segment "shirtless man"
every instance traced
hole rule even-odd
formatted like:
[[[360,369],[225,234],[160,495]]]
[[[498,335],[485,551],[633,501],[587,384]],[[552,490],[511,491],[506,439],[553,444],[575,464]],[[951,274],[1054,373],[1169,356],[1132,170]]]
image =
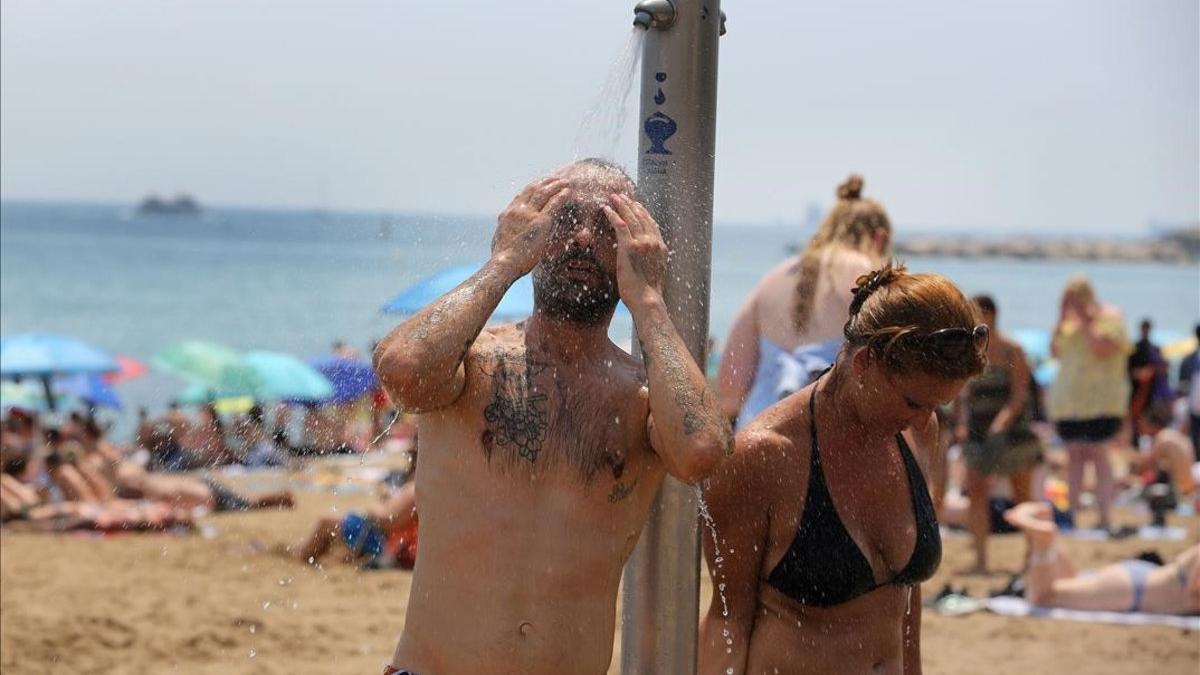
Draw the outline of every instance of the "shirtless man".
[[[704,478],[731,448],[731,432],[668,315],[659,287],[666,269],[667,251],[653,217],[633,198],[634,185],[618,167],[596,160],[583,160],[526,187],[500,215],[489,261],[471,278],[392,331],[376,348],[375,365],[382,382],[400,409],[417,414],[423,454],[415,488],[421,516],[421,541],[403,632],[387,673],[434,675],[604,673],[611,659],[618,583],[665,473],[690,483]],[[535,292],[534,314],[525,323],[483,328],[509,286],[532,270]],[[631,311],[645,358],[646,369],[607,339],[607,329],[619,297]]]

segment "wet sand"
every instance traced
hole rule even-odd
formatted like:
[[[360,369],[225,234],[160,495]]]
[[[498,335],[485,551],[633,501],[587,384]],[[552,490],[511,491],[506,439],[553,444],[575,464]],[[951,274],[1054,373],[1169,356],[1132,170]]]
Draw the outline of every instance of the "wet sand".
[[[373,501],[370,493],[336,496],[327,492],[301,492],[297,509],[211,516],[203,521],[216,529],[216,537],[158,535],[56,536],[4,533],[0,538],[0,668],[5,674],[63,672],[157,673],[379,673],[391,653],[402,623],[411,574],[399,571],[360,572],[330,556],[324,568],[310,568],[253,545],[299,541],[320,515],[360,507]],[[925,672],[937,675],[1038,673],[1114,675],[1120,673],[1195,674],[1200,666],[1200,636],[1169,628],[1116,626],[1001,617],[985,613],[947,619],[926,612],[923,624]],[[1070,551],[1083,566],[1097,566],[1153,547],[1166,557],[1184,548],[1184,542],[1147,542],[1131,539],[1115,542],[1069,541]],[[1004,584],[1008,575],[964,576],[955,574],[971,561],[966,537],[947,538],[942,571],[925,588],[931,594],[948,580],[967,585],[975,595]],[[1023,552],[1019,535],[996,538],[992,555],[999,570],[1016,570]],[[1191,541],[1200,533],[1200,518],[1174,521],[1188,527]],[[707,607],[710,588],[705,577],[701,605]]]

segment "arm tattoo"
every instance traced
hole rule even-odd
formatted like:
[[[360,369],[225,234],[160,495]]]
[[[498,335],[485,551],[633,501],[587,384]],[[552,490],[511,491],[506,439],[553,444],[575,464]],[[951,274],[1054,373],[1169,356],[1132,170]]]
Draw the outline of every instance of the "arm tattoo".
[[[445,338],[444,331],[445,325],[451,317],[463,315],[464,311],[469,311],[471,302],[480,294],[497,284],[504,284],[498,275],[485,273],[467,284],[452,292],[433,307],[429,314],[412,328],[411,337],[418,343],[420,349],[436,352],[443,350]],[[488,316],[483,316],[470,326],[469,339],[465,340],[461,354],[451,367],[455,369],[463,362],[470,348],[486,324]]]
[[[660,348],[661,352],[657,357],[659,367],[663,372],[665,383],[674,393],[674,400],[682,413],[682,425],[685,435],[691,435],[708,426],[721,431],[723,436],[728,436],[728,429],[725,421],[715,414],[713,406],[706,405],[708,392],[703,384],[698,392],[690,379],[686,365],[682,359],[686,357],[673,350],[670,345],[670,333],[667,327],[660,323],[651,326],[649,339]]]

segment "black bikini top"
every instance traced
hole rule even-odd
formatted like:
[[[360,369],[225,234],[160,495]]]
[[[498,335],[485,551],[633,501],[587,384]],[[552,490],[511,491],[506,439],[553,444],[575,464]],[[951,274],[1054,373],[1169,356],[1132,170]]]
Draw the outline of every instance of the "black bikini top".
[[[838,515],[830,495],[822,469],[815,425],[815,390],[809,401],[811,444],[808,490],[798,531],[785,555],[768,576],[768,583],[787,596],[805,605],[828,607],[845,603],[889,583],[899,585],[915,585],[930,578],[938,567],[941,557],[941,542],[935,511],[920,468],[902,435],[897,434],[896,439],[905,465],[913,506],[917,533],[913,551],[908,563],[889,582],[877,583],[871,566],[848,532]]]

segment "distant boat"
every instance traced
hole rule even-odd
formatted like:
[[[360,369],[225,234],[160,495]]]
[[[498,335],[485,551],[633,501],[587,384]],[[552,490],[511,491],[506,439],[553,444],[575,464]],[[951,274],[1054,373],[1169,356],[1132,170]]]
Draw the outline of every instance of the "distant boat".
[[[179,194],[174,199],[166,200],[155,195],[151,195],[142,200],[138,207],[138,214],[143,215],[196,216],[203,212],[198,203],[190,194]]]

